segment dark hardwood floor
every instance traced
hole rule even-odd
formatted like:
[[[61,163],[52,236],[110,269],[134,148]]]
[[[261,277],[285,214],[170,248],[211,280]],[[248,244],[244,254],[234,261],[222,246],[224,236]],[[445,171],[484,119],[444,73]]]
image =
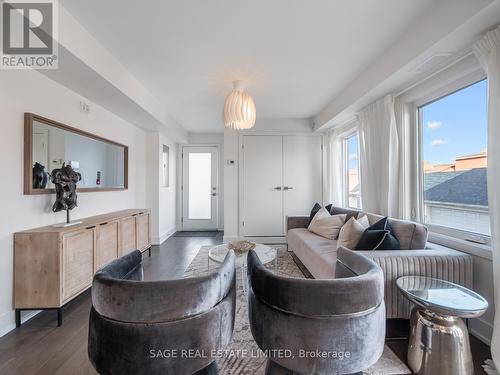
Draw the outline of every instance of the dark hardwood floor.
[[[63,323],[62,327],[57,327],[56,313],[52,311],[44,311],[29,321],[0,339],[0,374],[5,375],[11,374],[22,375],[51,375],[96,374],[89,361],[87,355],[88,318],[91,305],[90,291],[86,291],[76,299],[66,305],[63,309]],[[218,244],[222,242],[222,232],[215,237],[171,237],[160,246],[153,246],[151,258],[147,256],[147,251],[143,257],[145,279],[168,279],[181,277],[201,246]],[[405,362],[407,345],[408,325],[407,321],[390,321],[387,326],[388,346]],[[490,356],[489,347],[471,336],[471,343],[475,365],[475,374],[485,374],[480,365]]]

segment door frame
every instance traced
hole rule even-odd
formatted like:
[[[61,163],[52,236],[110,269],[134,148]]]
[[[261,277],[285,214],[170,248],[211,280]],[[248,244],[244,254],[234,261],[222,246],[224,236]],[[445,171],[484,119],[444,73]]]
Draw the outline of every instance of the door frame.
[[[325,138],[323,134],[307,132],[293,132],[267,131],[250,131],[248,132],[240,132],[238,135],[238,158],[239,162],[238,169],[238,237],[243,237],[250,240],[257,241],[265,239],[267,243],[283,243],[283,239],[286,235],[279,237],[274,236],[270,237],[262,236],[263,237],[244,236],[244,230],[243,221],[245,213],[244,208],[244,155],[244,150],[243,145],[245,136],[315,136],[321,138],[322,158],[321,162],[322,164],[321,169],[323,172],[321,177],[322,191],[322,202],[324,205],[324,200],[328,195],[326,183],[327,179],[325,173],[327,173],[326,168],[326,155]],[[284,231],[286,228],[286,222],[284,222]]]
[[[179,152],[179,161],[177,165],[180,172],[178,175],[180,177],[178,183],[177,182],[180,199],[177,199],[179,212],[178,217],[178,222],[177,224],[180,231],[184,231],[184,185],[184,148],[212,147],[217,149],[217,169],[216,178],[218,190],[217,191],[217,203],[215,206],[217,214],[216,225],[216,230],[220,230],[221,204],[223,197],[221,193],[223,191],[221,185],[221,144],[204,144],[183,144],[178,148]],[[198,230],[186,229],[189,231],[196,231]]]

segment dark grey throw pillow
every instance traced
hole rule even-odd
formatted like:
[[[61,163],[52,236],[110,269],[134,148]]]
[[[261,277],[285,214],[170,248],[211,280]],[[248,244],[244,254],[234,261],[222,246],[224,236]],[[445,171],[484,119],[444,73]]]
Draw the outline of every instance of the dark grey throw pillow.
[[[322,207],[319,203],[315,203],[315,204],[312,209],[310,214],[309,221],[308,225],[309,225],[316,214]]]
[[[375,223],[371,225],[368,229],[377,230],[388,230],[392,232],[392,229],[389,223],[388,218],[389,217],[384,217]]]
[[[356,250],[400,250],[400,244],[397,238],[391,234],[389,230],[373,229],[365,229],[365,231],[356,247]]]
[[[350,209],[332,206],[330,210],[329,211],[331,215],[346,214],[346,223],[351,217],[355,217],[353,218],[357,219],[358,215],[361,211]]]
[[[332,204],[329,204],[325,206],[325,208],[331,215]]]

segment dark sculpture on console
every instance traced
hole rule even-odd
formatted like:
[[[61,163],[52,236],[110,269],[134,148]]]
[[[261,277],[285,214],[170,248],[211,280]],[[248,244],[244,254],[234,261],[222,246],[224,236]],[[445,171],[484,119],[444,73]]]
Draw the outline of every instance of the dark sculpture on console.
[[[77,206],[77,200],[76,185],[81,179],[81,174],[73,170],[71,166],[64,163],[60,169],[54,169],[51,174],[51,182],[55,185],[56,193],[56,200],[52,208],[52,212],[57,212],[65,209],[67,213],[67,223],[69,223],[69,211]]]
[[[43,189],[47,187],[48,179],[49,178],[48,174],[45,170],[45,167],[41,164],[37,162],[35,162],[35,163],[32,170],[32,185],[34,189]]]

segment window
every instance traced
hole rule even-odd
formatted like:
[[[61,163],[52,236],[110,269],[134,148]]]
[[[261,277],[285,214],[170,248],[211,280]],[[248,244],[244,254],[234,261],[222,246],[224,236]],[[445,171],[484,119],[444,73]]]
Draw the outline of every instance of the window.
[[[360,187],[359,164],[358,134],[355,133],[345,138],[345,142],[344,146],[345,150],[344,164],[345,176],[345,183],[344,190],[346,193],[346,202],[348,207],[352,208],[361,209],[361,192]]]
[[[165,187],[169,187],[169,147],[165,145],[163,145],[162,156],[162,186]]]
[[[421,141],[421,188],[422,216],[423,221],[439,232],[439,228],[457,230],[469,233],[469,239],[483,242],[482,236],[490,236],[490,226],[488,210],[487,183],[487,81],[483,80],[418,107]],[[471,232],[476,236],[470,236]]]
[[[212,167],[212,153],[208,152],[204,153],[190,152],[188,158],[189,167],[188,171],[188,219],[211,219],[212,215],[211,211]]]

